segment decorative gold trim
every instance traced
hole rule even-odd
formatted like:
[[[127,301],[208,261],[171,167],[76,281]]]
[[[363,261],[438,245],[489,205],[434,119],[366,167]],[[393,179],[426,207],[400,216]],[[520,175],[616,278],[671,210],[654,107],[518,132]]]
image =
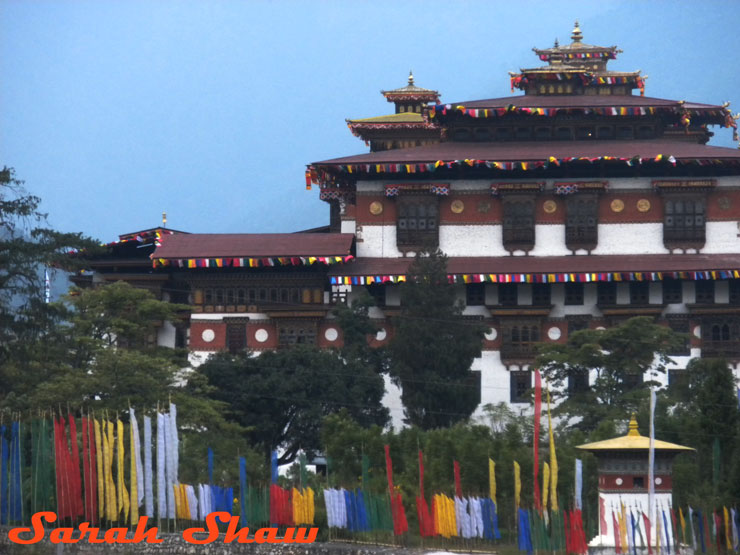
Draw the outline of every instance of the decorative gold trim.
[[[381,202],[375,201],[370,204],[369,209],[370,213],[373,215],[380,215],[383,211],[383,205]]]
[[[556,213],[557,209],[557,203],[552,200],[548,200],[544,202],[543,207],[544,211],[548,214]]]
[[[644,199],[639,199],[636,204],[637,208],[638,211],[643,213],[649,211],[651,207],[651,204],[649,200],[642,198]]]
[[[459,200],[454,200],[451,204],[451,211],[456,214],[459,214],[463,212],[465,207],[463,201]]]
[[[624,202],[620,199],[615,199],[610,203],[610,207],[613,212],[618,213],[622,212],[624,209]]]

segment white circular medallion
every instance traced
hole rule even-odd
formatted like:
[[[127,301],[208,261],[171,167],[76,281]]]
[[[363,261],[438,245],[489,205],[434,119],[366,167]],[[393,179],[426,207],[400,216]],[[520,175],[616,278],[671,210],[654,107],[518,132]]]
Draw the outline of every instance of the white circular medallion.
[[[615,485],[621,486],[623,483],[623,479],[621,478],[616,478],[615,483],[617,484]]]
[[[549,338],[550,339],[554,341],[559,340],[562,334],[561,328],[554,326],[549,328],[547,333]]]
[[[658,477],[656,477],[654,481],[656,485],[661,485],[662,483],[662,478]]]
[[[206,329],[202,331],[201,337],[204,342],[208,343],[212,342],[215,338],[215,334],[214,330],[210,329]]]
[[[263,328],[261,328],[256,331],[254,336],[256,341],[263,343],[269,338],[269,334],[267,330]]]
[[[488,332],[484,335],[485,338],[490,341],[494,341],[497,337],[497,330],[494,328],[489,328]]]
[[[605,331],[606,329],[606,328],[602,326],[599,326],[595,328],[598,331]]]
[[[333,328],[328,328],[327,330],[326,328],[324,335],[326,339],[327,340],[331,342],[335,341],[338,337],[338,333],[337,329]]]
[[[697,338],[701,338],[701,331],[700,326],[695,326],[693,330],[693,335]]]
[[[376,340],[381,341],[385,340],[387,336],[387,333],[385,329],[381,328],[376,334]]]

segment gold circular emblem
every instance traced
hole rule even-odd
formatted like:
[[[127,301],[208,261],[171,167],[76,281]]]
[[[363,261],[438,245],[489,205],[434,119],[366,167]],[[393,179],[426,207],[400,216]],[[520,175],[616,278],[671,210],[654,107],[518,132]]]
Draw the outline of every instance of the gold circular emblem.
[[[383,211],[383,206],[381,202],[375,201],[370,204],[369,210],[372,215],[378,215],[382,213]]]
[[[610,206],[612,211],[618,213],[624,210],[624,202],[620,199],[616,199],[611,202]]]
[[[651,202],[647,199],[641,199],[637,201],[637,208],[639,212],[644,212],[642,213],[649,211],[651,207]]]
[[[731,207],[731,202],[729,198],[724,196],[719,198],[717,202],[720,209],[723,210],[727,210]]]
[[[557,205],[555,201],[551,200],[546,200],[543,205],[543,208],[546,213],[551,214],[557,211]]]
[[[463,201],[459,200],[454,200],[451,204],[451,211],[454,213],[458,214],[463,212],[464,210],[464,205]]]

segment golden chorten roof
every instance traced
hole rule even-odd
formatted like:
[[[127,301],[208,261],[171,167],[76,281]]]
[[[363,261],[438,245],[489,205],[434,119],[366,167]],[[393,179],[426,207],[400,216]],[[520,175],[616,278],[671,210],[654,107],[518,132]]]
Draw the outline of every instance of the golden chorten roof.
[[[624,450],[649,450],[650,438],[640,434],[638,430],[638,426],[635,414],[633,412],[629,425],[629,430],[627,434],[623,436],[606,440],[581,445],[576,448],[597,453],[602,452]],[[695,449],[688,447],[655,439],[653,448],[657,451],[670,452],[682,452],[695,451]]]

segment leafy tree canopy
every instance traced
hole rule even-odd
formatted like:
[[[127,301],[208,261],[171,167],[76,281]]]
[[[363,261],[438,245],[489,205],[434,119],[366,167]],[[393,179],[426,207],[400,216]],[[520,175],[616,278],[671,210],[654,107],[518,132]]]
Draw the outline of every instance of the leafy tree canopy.
[[[595,430],[605,420],[619,420],[627,418],[630,412],[638,410],[648,391],[642,384],[643,374],[649,371],[653,377],[665,372],[671,360],[669,354],[682,344],[684,337],[663,326],[656,324],[649,317],[636,317],[628,320],[620,325],[603,330],[581,330],[571,335],[565,344],[541,344],[536,363],[553,387],[552,396],[563,399],[556,412],[574,418],[573,426],[588,432]],[[590,386],[579,390],[568,386],[590,374],[592,378]]]
[[[477,321],[463,317],[463,304],[457,297],[456,287],[447,279],[447,258],[440,250],[419,253],[409,271],[408,281],[401,286],[401,314],[393,319],[394,335],[389,347],[390,373],[395,383],[401,386],[407,423],[426,429],[448,426],[468,418],[480,402],[479,375],[470,371],[473,360],[481,355],[481,346],[485,327]]]

